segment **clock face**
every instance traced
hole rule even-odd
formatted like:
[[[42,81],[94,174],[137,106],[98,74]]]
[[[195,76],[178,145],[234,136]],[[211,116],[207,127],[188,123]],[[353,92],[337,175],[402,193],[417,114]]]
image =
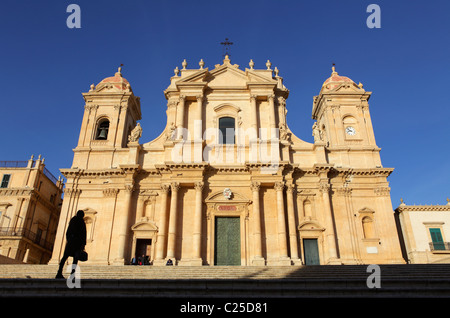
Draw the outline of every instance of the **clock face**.
[[[356,132],[355,128],[354,128],[350,126],[346,127],[346,132],[347,134],[352,136],[356,134]]]

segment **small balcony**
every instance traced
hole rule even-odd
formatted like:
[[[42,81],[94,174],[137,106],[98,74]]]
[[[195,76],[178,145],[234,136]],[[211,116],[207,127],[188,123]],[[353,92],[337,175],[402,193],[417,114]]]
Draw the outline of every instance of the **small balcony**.
[[[433,252],[445,251],[449,251],[450,253],[450,242],[431,242],[429,243],[430,249]]]
[[[53,242],[46,241],[42,236],[42,234],[37,234],[26,229],[22,228],[0,227],[0,240],[15,238],[25,238],[31,241],[35,244],[51,252],[53,248]]]

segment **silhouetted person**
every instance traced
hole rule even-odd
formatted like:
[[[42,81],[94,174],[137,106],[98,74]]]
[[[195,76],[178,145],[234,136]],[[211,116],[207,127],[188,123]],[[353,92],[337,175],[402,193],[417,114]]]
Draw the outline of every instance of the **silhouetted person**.
[[[73,257],[73,264],[77,266],[78,260],[78,254],[83,251],[86,244],[86,226],[84,220],[84,211],[79,210],[76,215],[70,221],[66,234],[67,243],[64,252],[64,254],[60,262],[58,272],[55,278],[63,278],[62,271],[65,263],[69,257]]]

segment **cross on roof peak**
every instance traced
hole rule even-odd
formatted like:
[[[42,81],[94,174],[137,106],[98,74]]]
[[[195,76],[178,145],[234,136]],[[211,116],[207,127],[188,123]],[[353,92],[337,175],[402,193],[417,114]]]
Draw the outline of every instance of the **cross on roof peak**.
[[[224,46],[225,52],[223,55],[223,57],[228,56],[230,56],[230,53],[228,51],[228,47],[234,44],[232,43],[234,42],[230,42],[228,38],[225,38],[225,41],[221,42],[220,44]]]

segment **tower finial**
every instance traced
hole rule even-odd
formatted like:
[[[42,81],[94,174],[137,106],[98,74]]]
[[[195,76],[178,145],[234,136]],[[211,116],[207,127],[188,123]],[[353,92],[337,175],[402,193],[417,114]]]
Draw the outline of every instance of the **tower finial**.
[[[224,64],[230,65],[230,61],[229,56],[230,55],[226,54],[223,61]]]
[[[332,74],[337,74],[335,66],[335,63],[332,63]]]
[[[251,59],[249,63],[250,69],[253,70],[254,64],[253,60]]]
[[[119,68],[118,66],[118,73],[117,71],[115,75],[118,76],[122,76],[121,72],[123,64],[120,64]]]

